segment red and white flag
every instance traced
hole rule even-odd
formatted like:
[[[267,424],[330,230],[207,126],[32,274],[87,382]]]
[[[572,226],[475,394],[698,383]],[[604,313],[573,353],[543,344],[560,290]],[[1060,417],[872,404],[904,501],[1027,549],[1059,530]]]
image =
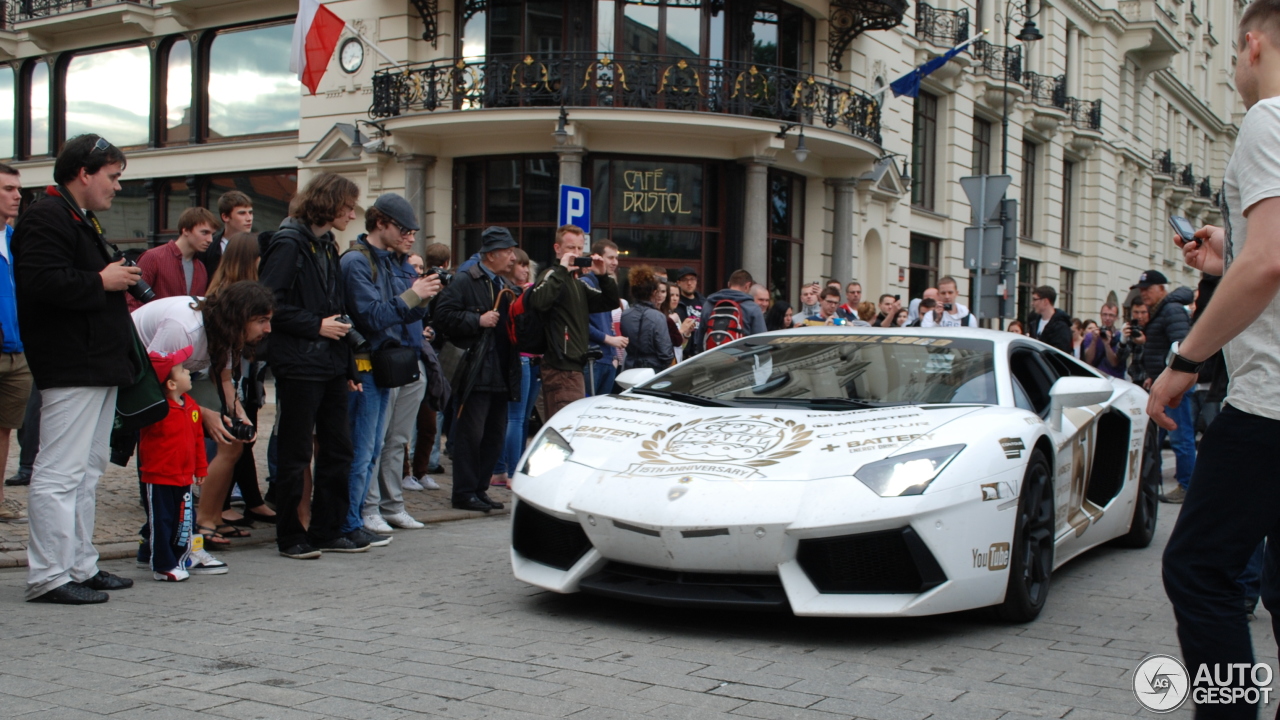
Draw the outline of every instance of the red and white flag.
[[[300,81],[314,95],[328,65],[343,29],[346,23],[318,0],[301,0],[293,34],[290,62],[290,69],[298,74]]]

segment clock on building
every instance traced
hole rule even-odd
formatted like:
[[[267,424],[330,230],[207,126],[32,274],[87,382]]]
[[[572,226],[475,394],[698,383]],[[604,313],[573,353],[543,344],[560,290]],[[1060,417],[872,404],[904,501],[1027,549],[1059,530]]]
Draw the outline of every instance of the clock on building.
[[[363,63],[364,57],[364,46],[360,39],[352,37],[344,41],[339,51],[340,65],[343,70],[349,74],[353,74],[359,70]]]

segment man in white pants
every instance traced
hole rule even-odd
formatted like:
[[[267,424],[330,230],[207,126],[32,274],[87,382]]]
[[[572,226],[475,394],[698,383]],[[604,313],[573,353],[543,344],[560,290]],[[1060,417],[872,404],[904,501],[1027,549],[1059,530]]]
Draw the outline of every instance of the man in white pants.
[[[109,210],[126,163],[123,153],[100,136],[89,134],[70,139],[55,162],[53,177],[58,184],[20,217],[12,242],[19,316],[27,358],[43,400],[41,446],[33,471],[29,497],[30,538],[26,600],[74,605],[107,602],[105,590],[129,588],[134,581],[99,571],[92,541],[95,520],[96,486],[108,462],[108,445],[118,387],[131,383],[139,371],[132,354],[133,331],[124,292],[139,281],[140,271],[115,260],[93,213]]]

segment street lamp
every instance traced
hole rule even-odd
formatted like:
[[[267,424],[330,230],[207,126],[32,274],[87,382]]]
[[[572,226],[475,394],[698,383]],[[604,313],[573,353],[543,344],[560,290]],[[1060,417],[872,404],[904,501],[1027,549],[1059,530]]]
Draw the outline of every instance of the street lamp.
[[[790,124],[780,125],[780,132],[775,136],[779,138],[785,138],[787,133],[792,129],[799,128],[798,140],[796,148],[792,151],[797,162],[804,163],[807,159],[810,153],[805,142],[804,131],[804,127],[802,123],[788,123]]]

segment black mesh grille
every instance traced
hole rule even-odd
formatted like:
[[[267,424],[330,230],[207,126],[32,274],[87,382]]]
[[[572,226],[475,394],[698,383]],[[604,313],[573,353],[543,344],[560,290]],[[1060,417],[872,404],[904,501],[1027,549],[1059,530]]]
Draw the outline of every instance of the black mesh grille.
[[[592,545],[578,522],[563,520],[552,516],[524,502],[519,502],[514,510],[512,541],[515,550],[528,559],[563,570],[571,568],[587,551]]]
[[[714,607],[744,610],[779,611],[787,609],[788,603],[781,581],[776,574],[756,574],[693,572],[653,568],[609,561],[601,571],[583,579],[579,587],[585,592],[644,603],[675,607]]]
[[[839,537],[800,540],[797,560],[817,589],[824,593],[919,593],[941,584],[946,578],[936,560],[911,528],[907,528]]]

